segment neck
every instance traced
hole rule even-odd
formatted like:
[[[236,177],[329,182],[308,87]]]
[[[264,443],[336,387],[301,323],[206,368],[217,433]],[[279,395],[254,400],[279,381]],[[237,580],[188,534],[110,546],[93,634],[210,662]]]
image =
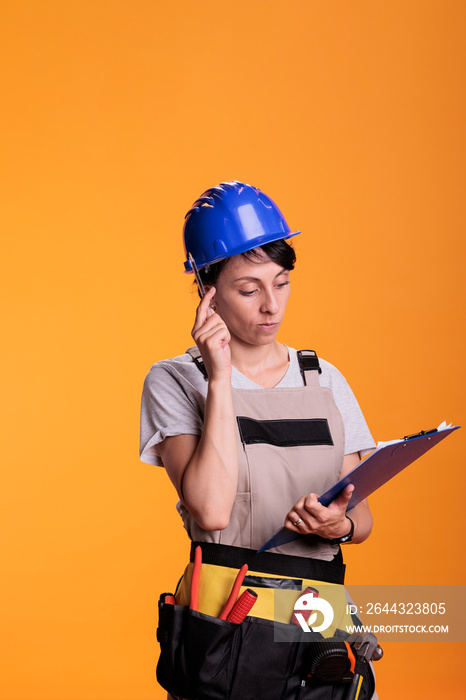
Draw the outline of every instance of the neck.
[[[233,340],[230,342],[232,363],[237,370],[253,379],[265,373],[282,370],[289,360],[287,347],[275,341],[269,344],[257,346],[246,346]]]

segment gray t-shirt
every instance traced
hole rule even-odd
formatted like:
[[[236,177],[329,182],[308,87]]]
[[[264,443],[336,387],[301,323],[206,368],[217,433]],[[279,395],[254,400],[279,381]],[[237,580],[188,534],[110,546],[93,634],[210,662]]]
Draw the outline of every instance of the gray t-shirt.
[[[166,437],[184,434],[202,435],[204,410],[208,383],[188,353],[173,358],[161,361],[153,365],[146,377],[142,394],[140,456],[143,462],[154,465],[163,466],[157,447]],[[343,376],[333,365],[319,358],[322,372],[319,376],[320,385],[330,389],[343,419],[345,430],[345,454],[359,452],[362,456],[374,449],[375,444],[354,394]],[[290,362],[287,372],[276,387],[300,387],[304,385],[299,366],[296,350],[288,347]],[[232,387],[254,391],[263,388],[232,367]]]

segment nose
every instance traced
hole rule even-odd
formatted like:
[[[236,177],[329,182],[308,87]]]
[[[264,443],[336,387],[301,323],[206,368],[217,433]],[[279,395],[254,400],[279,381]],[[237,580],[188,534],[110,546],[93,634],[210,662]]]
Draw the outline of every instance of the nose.
[[[267,313],[272,315],[278,313],[279,309],[279,306],[273,290],[274,289],[264,289],[264,295],[260,309],[262,313]]]

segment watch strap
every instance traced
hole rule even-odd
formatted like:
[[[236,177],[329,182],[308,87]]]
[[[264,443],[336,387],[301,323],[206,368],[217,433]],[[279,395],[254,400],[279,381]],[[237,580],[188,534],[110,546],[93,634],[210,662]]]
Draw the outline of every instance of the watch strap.
[[[350,521],[350,530],[347,535],[342,536],[342,537],[329,540],[329,543],[333,545],[340,544],[348,543],[351,542],[354,532],[354,523],[351,518],[347,515],[346,514],[346,518]]]

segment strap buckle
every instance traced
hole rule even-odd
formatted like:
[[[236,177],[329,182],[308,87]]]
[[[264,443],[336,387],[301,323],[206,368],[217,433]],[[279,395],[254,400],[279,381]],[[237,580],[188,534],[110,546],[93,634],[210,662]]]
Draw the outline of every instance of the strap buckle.
[[[322,372],[317,355],[314,350],[299,350],[297,353],[298,360],[302,376],[305,384],[306,384],[305,373],[307,371],[313,371],[317,370],[319,374]]]

